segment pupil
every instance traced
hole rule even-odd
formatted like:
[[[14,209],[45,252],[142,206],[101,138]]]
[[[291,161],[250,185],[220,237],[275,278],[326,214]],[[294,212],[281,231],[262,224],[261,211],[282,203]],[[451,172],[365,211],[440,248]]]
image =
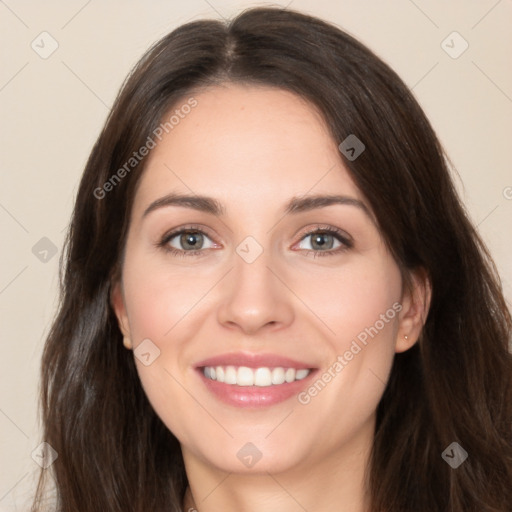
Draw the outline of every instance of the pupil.
[[[331,248],[332,244],[328,244],[325,240],[325,237],[331,236],[327,234],[316,234],[313,238],[313,245],[316,245],[321,248],[328,247],[326,248]]]
[[[183,245],[185,248],[189,246],[193,248],[197,247],[199,244],[197,238],[201,236],[200,234],[196,233],[187,233],[183,235],[183,239],[184,241]]]

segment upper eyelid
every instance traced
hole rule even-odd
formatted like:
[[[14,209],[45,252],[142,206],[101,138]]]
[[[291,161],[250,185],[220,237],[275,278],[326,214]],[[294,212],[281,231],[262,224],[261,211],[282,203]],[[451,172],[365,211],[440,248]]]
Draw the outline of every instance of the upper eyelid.
[[[302,236],[306,236],[312,234],[316,232],[328,232],[334,235],[342,236],[348,240],[353,242],[353,237],[349,233],[344,230],[340,228],[335,228],[337,227],[321,224],[310,229],[308,228],[304,233],[303,231]]]
[[[187,225],[183,227],[179,227],[175,229],[172,229],[164,233],[161,238],[163,240],[169,240],[188,231],[193,232],[198,232],[207,236],[210,238],[215,238],[208,232],[210,231],[202,226],[201,227],[192,225]]]

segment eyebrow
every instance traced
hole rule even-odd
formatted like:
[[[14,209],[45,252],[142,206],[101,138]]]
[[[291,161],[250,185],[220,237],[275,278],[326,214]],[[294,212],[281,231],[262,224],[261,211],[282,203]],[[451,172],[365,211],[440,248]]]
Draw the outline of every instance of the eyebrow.
[[[145,210],[142,216],[143,219],[151,212],[164,207],[173,206],[179,206],[193,209],[214,215],[219,217],[225,214],[225,209],[221,203],[212,197],[195,195],[188,195],[176,193],[170,193],[152,202]],[[285,206],[284,215],[304,212],[337,204],[354,206],[361,210],[372,219],[372,216],[367,206],[361,201],[352,197],[341,195],[311,195],[307,196],[297,196],[292,198]]]

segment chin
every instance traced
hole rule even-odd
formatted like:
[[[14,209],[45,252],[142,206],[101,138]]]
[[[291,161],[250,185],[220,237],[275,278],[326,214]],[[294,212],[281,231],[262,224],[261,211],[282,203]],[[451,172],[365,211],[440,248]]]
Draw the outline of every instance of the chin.
[[[271,442],[263,437],[259,440],[253,433],[243,437],[239,436],[224,443],[212,443],[212,445],[194,450],[204,460],[210,465],[228,473],[263,475],[269,473],[279,473],[291,470],[305,463],[307,455],[301,442],[302,449],[296,445],[297,437],[292,445],[282,438],[278,440],[277,438]],[[253,441],[241,440],[253,438]]]

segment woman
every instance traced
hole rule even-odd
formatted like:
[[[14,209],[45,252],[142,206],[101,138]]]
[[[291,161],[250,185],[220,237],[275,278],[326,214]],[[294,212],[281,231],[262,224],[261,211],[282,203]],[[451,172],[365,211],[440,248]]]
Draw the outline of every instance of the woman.
[[[42,366],[44,440],[59,454],[52,466],[60,511],[299,510],[505,512],[512,502],[511,321],[494,264],[456,196],[442,150],[423,112],[398,76],[363,45],[327,22],[288,10],[259,8],[248,10],[229,23],[198,21],[181,26],[150,49],[127,79],[89,159],[79,189],[67,242],[60,308],[46,344]],[[46,474],[43,470],[34,507],[42,500]]]

